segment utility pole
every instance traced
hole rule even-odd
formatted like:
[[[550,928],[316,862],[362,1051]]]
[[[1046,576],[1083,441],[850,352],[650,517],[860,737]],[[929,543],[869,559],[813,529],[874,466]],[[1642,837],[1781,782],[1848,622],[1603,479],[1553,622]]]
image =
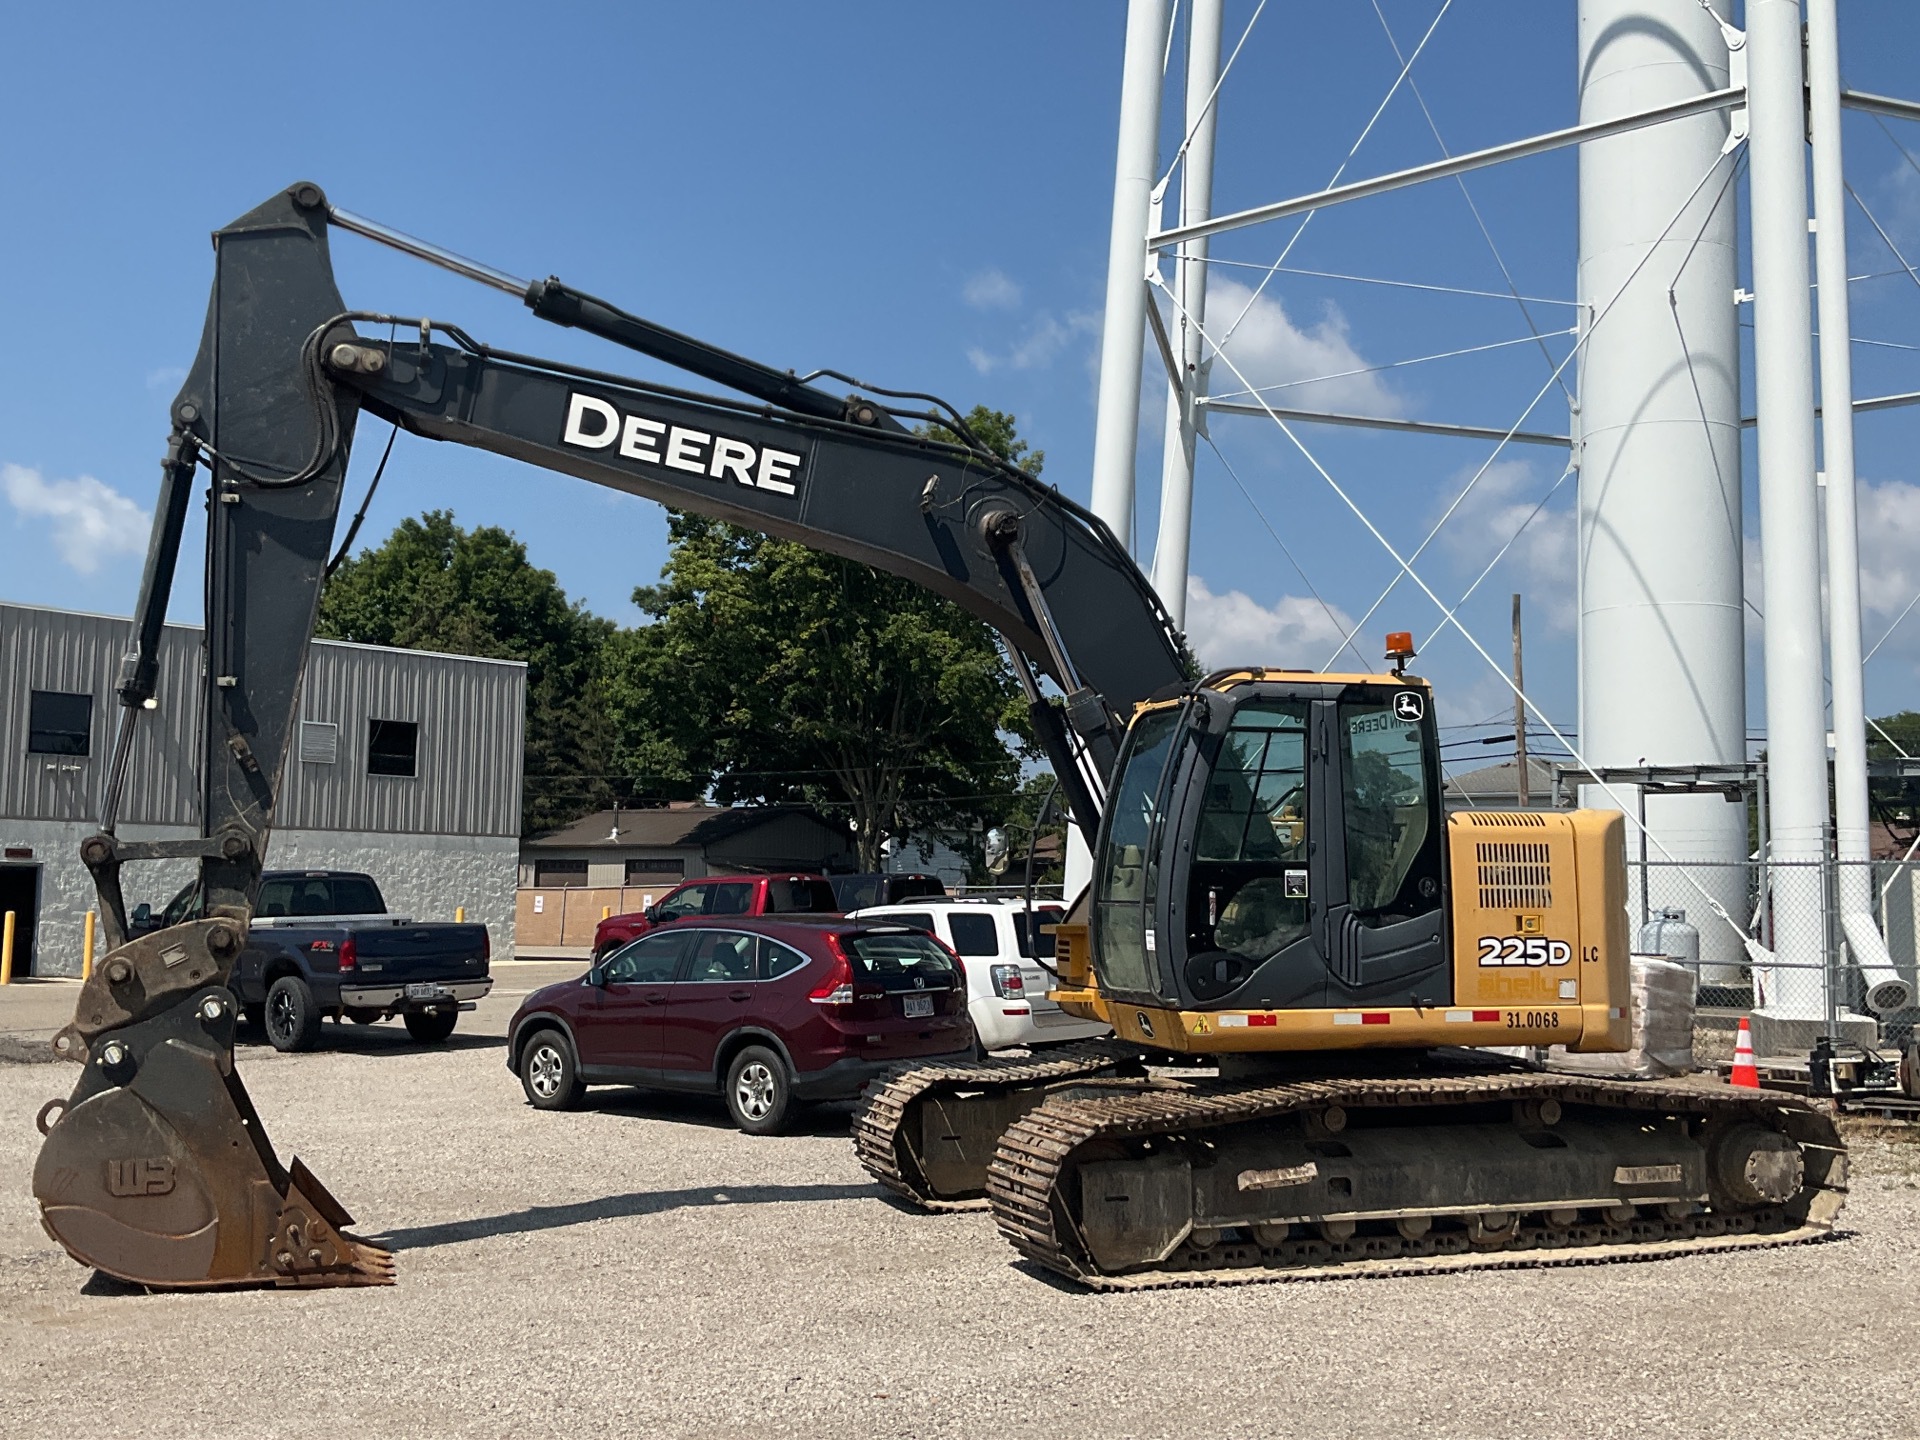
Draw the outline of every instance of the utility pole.
[[[1530,802],[1530,779],[1526,729],[1528,717],[1524,700],[1524,680],[1522,634],[1522,596],[1516,592],[1512,597],[1513,676],[1515,689],[1514,712],[1515,750],[1517,782],[1516,798],[1519,809],[1528,809]]]

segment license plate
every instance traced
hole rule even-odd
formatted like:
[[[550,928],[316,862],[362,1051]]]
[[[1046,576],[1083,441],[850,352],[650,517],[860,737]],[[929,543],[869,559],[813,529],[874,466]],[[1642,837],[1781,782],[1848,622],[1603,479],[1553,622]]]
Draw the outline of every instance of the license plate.
[[[908,1018],[919,1018],[930,1017],[933,1013],[933,997],[925,995],[911,995],[903,997],[904,1015]]]
[[[410,1000],[434,1000],[448,998],[451,993],[446,987],[431,983],[408,983],[405,988],[406,998]]]

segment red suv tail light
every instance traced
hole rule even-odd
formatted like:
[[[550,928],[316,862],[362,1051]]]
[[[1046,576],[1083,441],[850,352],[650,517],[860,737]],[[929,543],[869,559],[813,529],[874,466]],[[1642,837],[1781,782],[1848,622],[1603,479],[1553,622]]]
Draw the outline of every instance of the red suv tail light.
[[[342,972],[357,969],[357,941],[350,934],[340,945],[338,951],[338,967]]]
[[[1005,999],[1025,999],[1024,978],[1021,968],[1015,964],[994,964],[991,968],[991,980],[994,992],[999,997]]]
[[[852,966],[837,935],[830,934],[825,937],[830,958],[827,972],[809,994],[810,1002],[821,1005],[841,1006],[853,1004],[855,997]]]

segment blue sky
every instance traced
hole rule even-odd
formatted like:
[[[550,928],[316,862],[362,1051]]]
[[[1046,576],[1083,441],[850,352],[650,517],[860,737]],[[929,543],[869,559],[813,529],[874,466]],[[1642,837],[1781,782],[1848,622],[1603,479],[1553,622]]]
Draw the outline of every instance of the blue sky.
[[[1064,491],[1087,497],[1124,7],[1112,2],[980,4],[571,5],[430,7],[40,6],[12,15],[0,114],[10,332],[0,373],[0,598],[122,613],[132,605],[170,397],[196,344],[211,267],[207,233],[294,178],[319,180],[336,202],[522,275],[556,274],[663,322],[783,367],[826,367],[1012,411]],[[1220,418],[1213,427],[1226,463],[1203,450],[1197,489],[1191,627],[1204,658],[1319,666],[1332,657],[1326,606],[1358,618],[1393,573],[1387,557],[1266,422]],[[1531,344],[1384,372],[1366,367],[1524,336],[1514,303],[1282,274],[1247,321],[1241,353],[1292,377],[1367,369],[1299,392],[1309,402],[1503,426],[1513,422],[1550,367]],[[1224,211],[1318,188],[1345,156],[1399,68],[1372,5],[1272,0],[1224,89],[1215,208]],[[665,521],[650,504],[474,453],[402,436],[363,537],[430,507],[515,531],[574,597],[623,622],[665,558]],[[1414,73],[1446,144],[1457,152],[1574,121],[1574,4],[1531,0],[1454,0]],[[1326,213],[1290,256],[1298,268],[1499,291],[1505,282],[1457,187],[1446,183]],[[334,248],[342,291],[356,307],[433,314],[500,345],[646,373],[621,351],[539,323],[506,298],[342,235]],[[1528,597],[1530,686],[1556,721],[1573,718],[1571,484],[1566,484],[1464,613],[1475,631],[1503,645],[1509,592]],[[1868,644],[1920,588],[1920,411],[1864,418],[1858,432]],[[1302,435],[1398,544],[1414,544],[1488,453],[1483,444],[1315,429]],[[1469,187],[1517,287],[1531,297],[1572,298],[1575,159],[1565,152],[1474,175]],[[1439,591],[1457,595],[1560,473],[1557,451],[1508,451],[1421,565]],[[1854,287],[1856,347],[1861,395],[1919,387],[1920,286],[1903,273]],[[1911,94],[1920,8],[1894,0],[1843,3],[1845,83],[1860,89]],[[1920,175],[1870,118],[1848,117],[1852,182],[1911,257],[1920,256]],[[1456,639],[1428,656],[1448,724],[1500,720],[1504,691]],[[1436,142],[1410,92],[1401,93],[1351,163],[1350,178],[1434,159]],[[1920,705],[1920,618],[1911,617],[1868,670],[1872,712]],[[1139,507],[1143,565],[1151,555],[1162,399],[1146,404]],[[1387,628],[1432,629],[1432,606],[1404,589],[1365,628],[1370,657]],[[1270,263],[1286,232],[1273,226],[1216,242],[1217,258]],[[1415,44],[1442,0],[1380,0],[1400,44]],[[1855,214],[1856,274],[1895,268]],[[1215,314],[1260,272],[1216,269]],[[358,448],[354,500],[385,437],[369,425]],[[198,583],[182,579],[174,617],[197,620]],[[1228,0],[1230,45],[1255,1]],[[1529,423],[1562,429],[1565,403],[1552,402]],[[1542,329],[1571,323],[1567,308],[1536,308]],[[1748,446],[1748,531],[1758,527]],[[1920,127],[1888,122],[1911,149]]]

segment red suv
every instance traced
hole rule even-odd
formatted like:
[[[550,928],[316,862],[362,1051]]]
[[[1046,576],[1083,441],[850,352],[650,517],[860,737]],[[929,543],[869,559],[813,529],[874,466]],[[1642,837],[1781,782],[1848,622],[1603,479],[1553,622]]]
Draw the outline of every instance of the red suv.
[[[615,1084],[723,1095],[739,1128],[754,1135],[777,1131],[796,1103],[855,1097],[870,1080],[901,1060],[969,1052],[973,1043],[964,970],[952,951],[926,932],[882,921],[702,917],[685,920],[619,947],[580,979],[537,989],[522,1003],[509,1028],[508,1062],[535,1108],[562,1109],[576,1106],[588,1084]]]
[[[809,874],[783,874],[762,876],[710,877],[684,882],[645,910],[610,916],[597,924],[593,949],[596,960],[663,923],[702,915],[743,917],[779,914],[839,915],[842,911],[831,884],[824,876]]]

